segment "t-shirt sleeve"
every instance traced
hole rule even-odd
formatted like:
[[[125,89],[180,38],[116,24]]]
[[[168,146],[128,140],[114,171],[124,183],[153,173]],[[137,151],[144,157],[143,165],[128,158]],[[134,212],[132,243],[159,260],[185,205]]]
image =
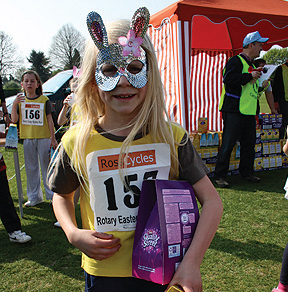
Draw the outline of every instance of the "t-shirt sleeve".
[[[62,144],[59,149],[59,152],[56,157],[54,161],[49,164],[47,179],[49,187],[53,192],[63,194],[68,194],[74,191],[78,188],[80,184],[79,179],[76,173],[72,168],[70,159],[64,148]]]
[[[46,103],[46,115],[48,115],[52,113],[53,109],[52,104],[50,100],[47,100]]]
[[[187,181],[192,185],[199,181],[201,179],[207,174],[210,172],[200,157],[193,145],[189,137],[187,143],[182,146],[178,146],[178,157],[180,165],[179,166],[179,180],[182,180]],[[182,140],[182,142],[186,139],[187,135],[186,133]]]

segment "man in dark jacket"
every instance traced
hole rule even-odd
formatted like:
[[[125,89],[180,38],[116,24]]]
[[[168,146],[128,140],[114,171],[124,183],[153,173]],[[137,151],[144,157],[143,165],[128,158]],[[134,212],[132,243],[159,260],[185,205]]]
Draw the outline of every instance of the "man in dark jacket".
[[[257,109],[257,102],[259,83],[258,79],[261,75],[261,71],[253,70],[254,67],[252,63],[254,58],[259,57],[262,47],[262,43],[267,41],[269,38],[262,38],[258,31],[247,34],[243,41],[243,50],[240,54],[229,59],[224,69],[224,74],[223,81],[224,85],[221,97],[220,106],[224,125],[222,139],[222,145],[218,155],[215,171],[215,181],[219,187],[229,187],[226,177],[229,169],[229,163],[232,150],[237,140],[240,140],[240,159],[239,170],[241,175],[244,180],[255,183],[260,181],[260,178],[254,176],[254,164],[256,133],[256,122],[255,117]]]

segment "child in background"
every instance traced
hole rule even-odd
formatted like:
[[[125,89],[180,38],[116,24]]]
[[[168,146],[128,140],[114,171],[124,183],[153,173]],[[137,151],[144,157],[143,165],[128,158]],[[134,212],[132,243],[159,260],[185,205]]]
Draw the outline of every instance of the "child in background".
[[[34,206],[43,202],[43,196],[41,188],[41,179],[39,165],[39,159],[41,164],[42,176],[47,200],[51,200],[53,196],[53,192],[49,188],[46,181],[48,164],[49,164],[49,156],[50,148],[52,147],[56,148],[58,144],[55,138],[54,130],[54,126],[51,114],[52,108],[50,101],[46,96],[42,95],[42,85],[39,76],[35,71],[29,70],[22,75],[21,81],[21,85],[24,90],[24,93],[19,93],[13,103],[11,116],[13,123],[17,123],[19,117],[20,139],[24,139],[23,144],[25,165],[27,180],[27,194],[28,200],[24,205],[27,207]]]
[[[59,126],[61,126],[68,122],[70,122],[70,126],[71,125],[74,125],[76,121],[75,119],[76,117],[75,110],[71,115],[72,108],[74,101],[76,90],[78,86],[78,80],[81,75],[81,70],[77,69],[74,65],[73,68],[73,77],[70,81],[69,83],[71,91],[71,94],[70,94],[65,98],[63,102],[63,106],[58,116],[57,122]],[[77,189],[74,194],[74,202],[75,208],[77,204],[80,196],[80,188],[77,188]],[[57,227],[61,227],[58,221],[53,224]],[[72,116],[73,118],[74,119],[70,121],[71,118]]]
[[[82,119],[64,134],[58,157],[54,165],[50,166],[48,177],[50,187],[54,191],[53,206],[55,214],[70,243],[82,251],[82,266],[85,272],[85,291],[116,291],[120,292],[163,291],[169,287],[132,277],[132,252],[136,222],[113,221],[112,218],[129,218],[137,216],[140,192],[143,179],[170,179],[185,180],[190,182],[202,207],[201,216],[192,243],[169,285],[180,284],[185,291],[202,291],[200,267],[203,257],[213,238],[221,218],[223,209],[221,199],[207,176],[208,171],[193,146],[186,131],[178,125],[173,124],[169,121],[165,107],[163,90],[154,48],[146,32],[149,22],[149,11],[145,8],[139,8],[134,14],[129,31],[129,22],[122,20],[110,24],[107,31],[99,14],[92,12],[87,16],[87,25],[93,41],[87,44],[82,67],[82,74],[77,92],[76,105],[79,109]],[[80,184],[82,229],[77,228],[73,199],[73,194]],[[128,165],[129,160],[149,152],[150,160],[138,165]]]
[[[59,126],[61,126],[68,122],[70,120],[71,114],[72,105],[74,101],[75,92],[78,85],[78,79],[74,78],[72,78],[69,83],[71,89],[71,93],[65,98],[63,102],[63,106],[58,116],[57,122]]]
[[[280,278],[279,282],[278,287],[273,289],[272,292],[288,292],[288,242],[287,244],[284,251],[282,261],[282,265],[280,274]],[[287,156],[288,154],[288,138],[286,142],[286,143],[283,147],[283,151]],[[288,178],[287,180],[284,189],[286,191],[285,198],[288,199]],[[288,134],[288,128],[287,130],[287,136]]]
[[[69,83],[71,91],[71,93],[65,98],[63,102],[63,106],[58,116],[57,122],[59,126],[61,126],[68,122],[70,120],[71,116],[71,114],[72,106],[74,102],[75,94],[78,84],[78,80],[81,75],[82,71],[76,68],[78,67],[73,66],[73,77],[70,81]]]

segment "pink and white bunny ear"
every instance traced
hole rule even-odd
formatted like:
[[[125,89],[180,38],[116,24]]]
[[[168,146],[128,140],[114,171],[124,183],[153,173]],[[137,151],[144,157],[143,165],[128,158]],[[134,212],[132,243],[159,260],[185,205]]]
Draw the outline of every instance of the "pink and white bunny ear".
[[[139,7],[135,12],[132,18],[130,26],[133,31],[134,31],[135,35],[135,37],[140,37],[144,38],[146,31],[147,31],[150,19],[150,15],[149,10],[145,7]]]
[[[73,66],[73,78],[80,78],[82,74],[82,70],[77,68],[76,66]]]
[[[108,47],[108,39],[106,29],[102,19],[100,15],[97,13],[93,11],[88,14],[86,22],[87,24],[88,30],[94,42],[98,48],[100,50],[104,48],[104,47]]]

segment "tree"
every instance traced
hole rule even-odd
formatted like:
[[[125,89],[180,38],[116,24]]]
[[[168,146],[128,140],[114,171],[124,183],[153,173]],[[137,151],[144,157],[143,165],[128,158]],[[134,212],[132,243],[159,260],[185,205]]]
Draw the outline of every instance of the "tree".
[[[12,80],[9,81],[3,85],[3,89],[15,89],[19,91],[21,90],[21,85],[18,81]]]
[[[80,61],[81,56],[84,50],[84,46],[85,40],[81,33],[76,30],[72,25],[68,24],[61,28],[53,39],[49,52],[50,59],[55,68],[62,69],[72,69],[74,65],[79,67]]]
[[[43,52],[39,51],[40,52],[36,52],[35,50],[32,50],[28,59],[27,57],[28,62],[29,62],[32,64],[31,69],[35,71],[39,74],[40,78],[43,83],[49,79],[51,75],[51,66],[49,65],[50,61],[49,58],[46,58]]]
[[[263,59],[266,60],[267,64],[269,64],[278,65],[283,63],[287,61],[288,59],[288,49],[286,48],[279,49],[275,48],[274,49],[270,49],[267,53],[263,55]]]
[[[19,68],[15,71],[14,76],[17,81],[21,82],[21,79],[24,72],[28,70],[27,69],[26,67],[21,67]]]
[[[23,60],[21,56],[17,55],[17,49],[13,42],[12,38],[7,35],[4,31],[0,31],[0,74],[3,76],[11,74],[13,74],[16,69],[23,63]]]

